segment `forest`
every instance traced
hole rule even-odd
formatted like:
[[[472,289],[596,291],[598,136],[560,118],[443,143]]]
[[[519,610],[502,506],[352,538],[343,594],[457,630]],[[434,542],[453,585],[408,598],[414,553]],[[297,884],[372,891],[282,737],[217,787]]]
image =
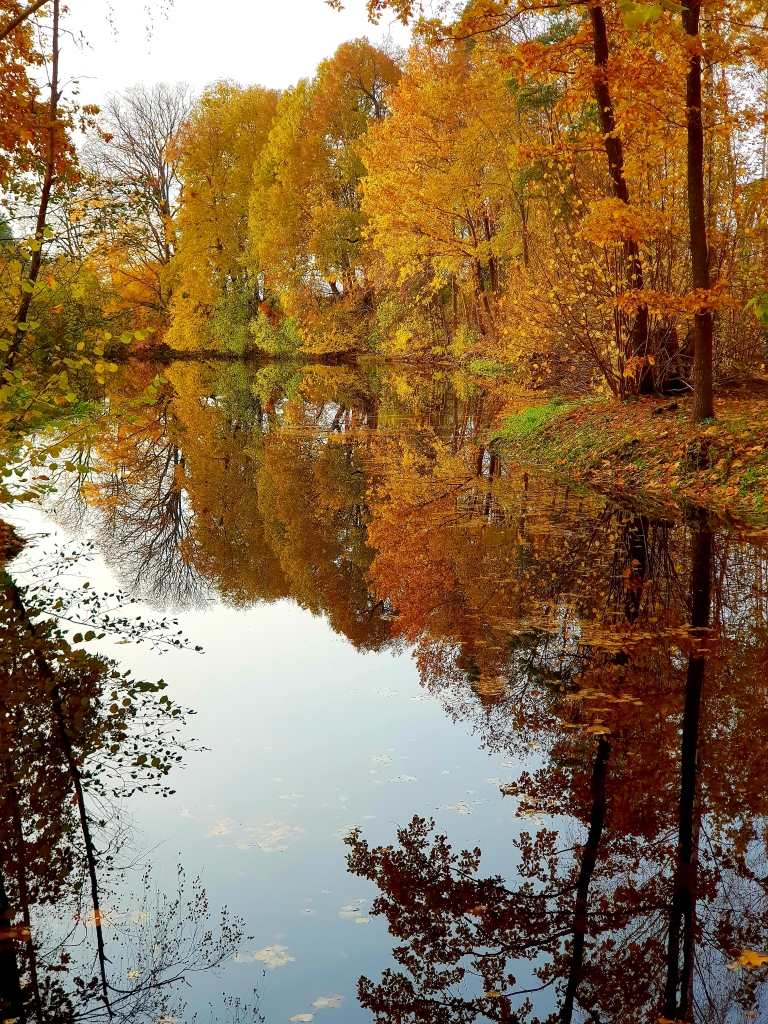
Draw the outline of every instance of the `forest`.
[[[183,84],[138,85],[108,96],[101,109],[80,102],[58,55],[67,10],[53,1],[27,6],[3,2],[1,185],[7,213],[1,249],[5,417],[10,422],[83,397],[72,382],[97,390],[127,347],[211,354],[334,357],[364,354],[502,365],[533,385],[626,397],[693,390],[696,420],[712,418],[715,383],[759,376],[764,366],[768,295],[765,290],[768,82],[765,14],[759,3],[549,3],[480,0],[431,18],[406,0],[368,4],[374,23],[387,11],[413,27],[408,50],[357,39],[343,44],[307,78],[282,91],[220,80],[195,97]]]
[[[218,77],[202,88],[157,77],[101,94],[79,76],[78,0],[0,0],[0,900],[0,1022],[7,1024],[264,1024],[334,1020],[418,1024],[739,1024],[768,1019],[768,771],[764,757],[768,658],[768,5],[753,0],[354,0],[371,31],[340,43],[295,83],[277,89],[255,60],[249,81]],[[308,0],[339,21],[341,0]],[[149,682],[162,652],[168,680]],[[130,15],[151,23],[152,0]]]

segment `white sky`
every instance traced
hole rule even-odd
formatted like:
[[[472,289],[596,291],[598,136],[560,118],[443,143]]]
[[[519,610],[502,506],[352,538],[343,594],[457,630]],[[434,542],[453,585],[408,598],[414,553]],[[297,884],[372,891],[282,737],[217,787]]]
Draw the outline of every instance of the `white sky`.
[[[312,73],[319,62],[346,40],[364,35],[378,43],[388,36],[401,45],[407,44],[408,34],[402,26],[391,21],[373,27],[367,20],[364,0],[347,0],[343,13],[331,10],[322,0],[224,0],[176,0],[164,15],[161,0],[150,0],[154,30],[148,40],[147,31],[150,20],[144,0],[113,0],[114,30],[109,23],[109,0],[69,0],[68,29],[84,35],[87,45],[82,51],[66,46],[63,74],[80,80],[80,102],[99,102],[106,92],[121,90],[134,82],[186,81],[197,91],[218,78],[229,78],[241,83],[283,88]]]

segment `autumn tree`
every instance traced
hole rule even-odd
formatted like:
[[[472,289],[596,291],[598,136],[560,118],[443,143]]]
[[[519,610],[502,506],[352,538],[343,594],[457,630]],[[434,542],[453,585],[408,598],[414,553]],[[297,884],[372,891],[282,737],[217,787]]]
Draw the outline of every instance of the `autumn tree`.
[[[412,309],[421,306],[425,318],[436,313],[438,336],[444,348],[450,344],[461,327],[486,338],[493,351],[505,278],[523,254],[519,241],[525,237],[526,217],[520,205],[525,202],[518,158],[519,128],[515,101],[504,74],[487,48],[468,51],[452,45],[423,43],[412,46],[401,80],[391,96],[392,115],[369,128],[362,151],[368,173],[362,183],[368,235],[376,252],[382,298],[378,317],[394,351],[419,348],[418,325],[407,328]]]
[[[321,63],[313,80],[304,80],[283,95],[256,173],[251,201],[250,231],[253,241],[253,269],[262,274],[268,299],[288,318],[296,316],[302,343],[324,351],[350,347],[349,332],[360,341],[359,320],[374,308],[362,233],[364,217],[360,207],[360,182],[365,173],[358,145],[369,124],[383,119],[386,113],[386,89],[399,78],[399,69],[393,59],[364,39],[343,44],[332,58]],[[272,335],[269,309],[265,309],[255,326],[257,342],[268,347],[279,343]]]
[[[178,208],[180,189],[178,136],[191,110],[192,99],[189,87],[182,83],[159,83],[153,86],[133,85],[123,93],[108,96],[99,120],[99,134],[93,138],[84,156],[85,167],[92,179],[90,203],[87,196],[81,202],[83,216],[92,207],[106,230],[101,258],[112,276],[115,292],[129,303],[136,303],[161,316],[165,313],[171,289],[168,267],[175,249],[174,218]]]
[[[179,175],[183,184],[175,227],[178,243],[173,267],[175,283],[169,344],[196,349],[209,339],[223,348],[242,351],[249,346],[248,324],[258,313],[259,303],[263,298],[259,276],[249,267],[251,244],[248,228],[248,212],[255,164],[259,161],[276,109],[277,93],[257,87],[244,89],[230,82],[221,82],[209,89],[196,103],[176,143],[179,155]]]

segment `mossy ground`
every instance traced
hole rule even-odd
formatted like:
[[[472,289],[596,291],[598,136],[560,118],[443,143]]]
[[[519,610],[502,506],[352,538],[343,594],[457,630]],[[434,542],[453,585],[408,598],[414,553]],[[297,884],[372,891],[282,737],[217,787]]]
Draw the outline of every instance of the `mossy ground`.
[[[663,514],[676,515],[682,510],[700,510],[750,527],[768,527],[768,394],[731,393],[716,400],[716,420],[699,424],[692,422],[690,399],[646,399],[625,403],[591,400],[568,403],[555,399],[507,418],[492,438],[502,450],[523,464],[540,468],[614,497],[628,499]]]

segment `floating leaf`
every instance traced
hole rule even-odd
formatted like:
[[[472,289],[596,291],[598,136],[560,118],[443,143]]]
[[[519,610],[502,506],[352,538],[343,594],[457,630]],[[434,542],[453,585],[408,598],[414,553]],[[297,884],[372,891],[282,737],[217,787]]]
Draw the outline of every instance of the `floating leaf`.
[[[768,965],[768,954],[760,953],[750,950],[745,950],[733,963],[726,965],[729,969],[734,970],[743,967],[749,970],[761,967]]]
[[[332,995],[328,997],[319,996],[312,1004],[315,1008],[340,1008],[344,1001],[344,997],[340,995]]]
[[[253,962],[262,962],[270,970],[283,966],[289,962],[295,962],[295,957],[285,955],[288,947],[281,945],[273,945],[247,955],[238,954],[234,957],[235,961],[240,963]]]

